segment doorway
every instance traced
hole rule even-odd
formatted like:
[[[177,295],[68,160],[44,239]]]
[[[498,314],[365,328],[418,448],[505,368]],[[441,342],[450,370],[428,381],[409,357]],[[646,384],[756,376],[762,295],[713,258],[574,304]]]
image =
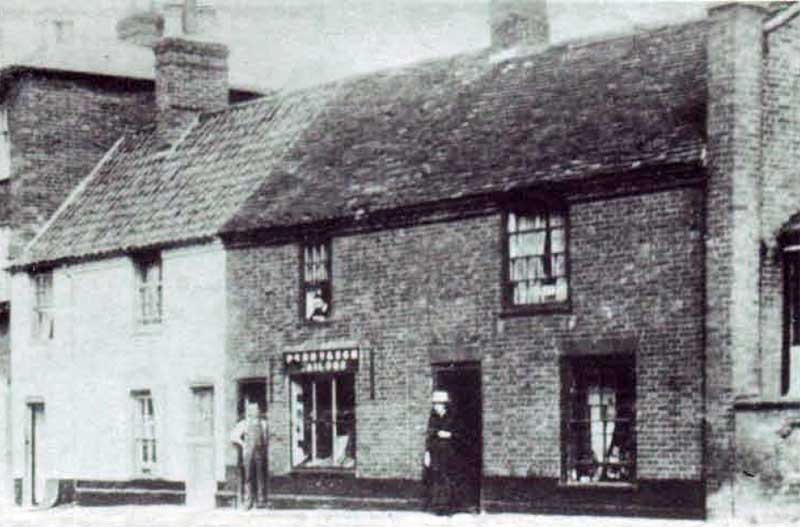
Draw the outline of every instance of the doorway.
[[[191,386],[191,418],[188,441],[189,451],[189,480],[187,484],[187,502],[190,506],[201,507],[210,507],[214,505],[217,484],[215,474],[215,425],[214,387],[209,385]]]
[[[45,489],[45,484],[43,460],[43,432],[45,416],[43,402],[28,403],[29,415],[29,426],[27,443],[28,447],[27,455],[29,462],[30,501],[32,505],[38,505],[44,499]]]
[[[482,471],[482,420],[481,375],[480,363],[475,362],[466,363],[449,363],[433,365],[433,378],[434,390],[447,390],[451,401],[451,410],[456,423],[455,427],[464,440],[459,441],[460,479],[455,491],[454,506],[462,510],[476,512],[480,510],[480,483]]]
[[[262,377],[250,378],[238,380],[237,399],[237,421],[242,421],[245,417],[245,412],[247,404],[257,404],[259,411],[259,418],[267,419],[267,387],[266,378]],[[238,491],[238,502],[243,504],[244,492],[244,478],[243,453],[240,448],[238,455],[239,480]],[[268,472],[268,451],[267,454],[267,461],[264,468],[264,481],[267,482]]]

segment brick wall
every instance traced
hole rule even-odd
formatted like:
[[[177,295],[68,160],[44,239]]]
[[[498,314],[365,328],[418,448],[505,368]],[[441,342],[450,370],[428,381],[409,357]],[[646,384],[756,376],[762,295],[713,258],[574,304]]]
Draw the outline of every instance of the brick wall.
[[[762,394],[763,398],[774,399],[780,395],[783,308],[781,256],[777,243],[777,235],[782,225],[794,214],[800,211],[800,174],[797,169],[797,152],[800,152],[800,114],[797,110],[800,106],[800,64],[796,58],[800,53],[800,21],[796,18],[769,34],[766,42],[768,51],[765,62],[763,147],[764,151],[762,179],[762,237],[767,249],[762,260],[761,320]]]
[[[87,176],[103,155],[125,131],[140,127],[153,120],[155,108],[152,83],[115,79],[28,72],[20,75],[7,95],[9,106],[9,126],[12,139],[12,175],[9,203],[10,217],[2,219],[15,227],[11,250],[14,256],[57,208],[77,183]]]
[[[638,471],[640,479],[700,479],[702,471],[702,319],[702,191],[686,189],[597,201],[571,204],[572,304],[571,313],[500,318],[500,217],[496,215],[336,237],[333,242],[334,314],[329,324],[311,328],[299,322],[298,246],[294,245],[238,248],[227,251],[228,294],[227,377],[230,382],[253,375],[271,375],[274,400],[270,402],[271,470],[279,474],[289,469],[287,381],[279,368],[270,368],[290,346],[333,340],[356,340],[375,352],[375,400],[369,398],[369,368],[363,359],[357,378],[358,475],[366,477],[418,478],[431,388],[430,359],[459,353],[480,358],[483,378],[484,475],[559,477],[560,471],[559,356],[568,347],[585,351],[624,343],[636,352]],[[236,396],[228,391],[227,411],[229,427],[233,424]]]
[[[758,269],[760,225],[761,100],[762,22],[766,12],[765,7],[747,3],[730,3],[712,8],[709,12],[711,20],[708,38],[708,110],[707,121],[709,182],[707,199],[706,280],[706,373],[708,476],[709,487],[714,490],[731,476],[734,459],[733,401],[736,396],[747,397],[758,393],[758,326],[752,322],[759,317]]]

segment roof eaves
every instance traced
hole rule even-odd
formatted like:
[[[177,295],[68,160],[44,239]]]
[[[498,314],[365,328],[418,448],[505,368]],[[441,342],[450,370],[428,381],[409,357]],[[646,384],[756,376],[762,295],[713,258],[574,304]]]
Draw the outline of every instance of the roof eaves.
[[[786,24],[799,15],[800,15],[800,3],[795,3],[787,8],[778,12],[777,14],[766,20],[763,25],[763,31],[767,34]]]

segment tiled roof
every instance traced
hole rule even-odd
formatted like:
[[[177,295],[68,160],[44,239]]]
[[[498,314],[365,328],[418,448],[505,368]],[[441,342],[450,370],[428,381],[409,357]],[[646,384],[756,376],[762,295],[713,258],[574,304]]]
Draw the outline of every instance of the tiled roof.
[[[698,162],[704,146],[706,93],[705,72],[705,22],[696,22],[621,38],[504,57],[482,52],[364,76],[296,93],[286,94],[202,116],[175,151],[157,155],[150,133],[129,138],[33,245],[21,263],[86,256],[214,236],[220,233],[272,228],[353,215],[359,208],[368,212],[532,185],[674,163]]]

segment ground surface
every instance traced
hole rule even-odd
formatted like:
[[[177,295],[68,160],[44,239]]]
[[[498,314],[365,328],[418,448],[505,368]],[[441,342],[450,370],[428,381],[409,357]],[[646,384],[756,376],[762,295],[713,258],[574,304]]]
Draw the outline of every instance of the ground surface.
[[[391,512],[316,510],[261,510],[241,511],[229,509],[195,510],[179,506],[130,506],[85,508],[70,506],[61,506],[53,509],[35,510],[16,507],[0,509],[0,527],[32,526],[65,527],[99,526],[106,527],[228,527],[249,526],[270,527],[321,527],[413,527],[418,525],[428,527],[510,527],[514,526],[539,527],[701,527],[732,524],[724,522],[614,518],[598,518],[583,516],[553,516],[510,514],[485,514],[475,515],[461,514],[450,517],[439,517],[419,512]],[[785,518],[781,521],[758,522],[759,525],[773,525],[777,526],[800,525],[794,518]],[[752,525],[751,521],[742,521],[735,525]]]

